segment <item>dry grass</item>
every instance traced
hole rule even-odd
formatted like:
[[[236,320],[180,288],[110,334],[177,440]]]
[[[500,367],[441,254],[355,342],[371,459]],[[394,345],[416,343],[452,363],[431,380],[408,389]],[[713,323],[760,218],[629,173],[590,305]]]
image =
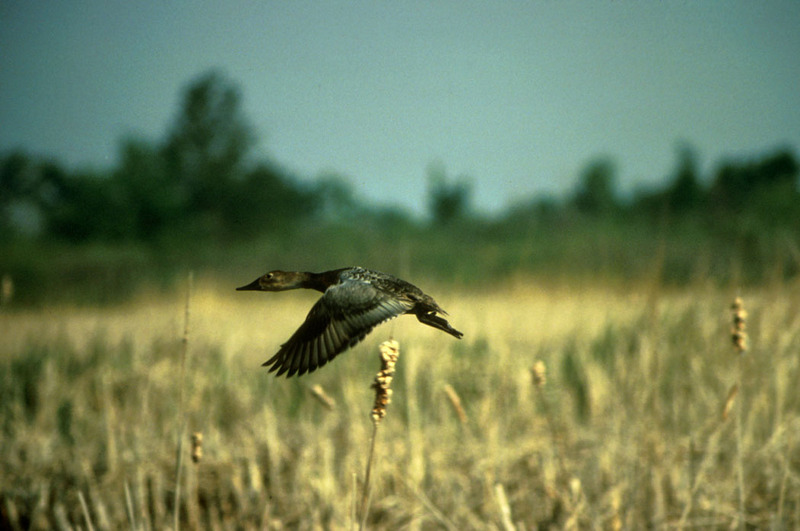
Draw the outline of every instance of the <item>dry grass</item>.
[[[373,471],[369,528],[626,528],[731,527],[743,516],[748,527],[800,527],[800,312],[800,285],[785,285],[746,293],[749,343],[735,405],[741,409],[739,443],[734,423],[720,416],[739,371],[730,349],[730,294],[701,287],[673,294],[650,288],[618,290],[593,286],[543,288],[525,281],[492,291],[457,293],[428,288],[450,312],[453,324],[467,334],[460,342],[405,317],[379,328],[363,343],[318,372],[298,379],[276,379],[258,367],[301,322],[315,297],[312,293],[242,295],[198,278],[191,302],[191,329],[181,402],[179,381],[184,313],[184,297],[149,299],[111,309],[56,307],[39,312],[0,313],[0,453],[0,527],[36,528],[72,527],[165,529],[174,522],[176,430],[187,436],[178,510],[182,526],[224,529],[349,528],[353,526],[354,473],[362,482],[372,426],[370,416],[376,345],[391,336],[400,339],[404,352],[396,367],[392,412],[382,423],[380,467]],[[547,365],[546,385],[534,386],[529,370],[537,359]],[[191,433],[202,433],[202,460],[191,462]],[[336,407],[328,407],[310,391],[318,384]],[[740,454],[742,481],[736,476]]]

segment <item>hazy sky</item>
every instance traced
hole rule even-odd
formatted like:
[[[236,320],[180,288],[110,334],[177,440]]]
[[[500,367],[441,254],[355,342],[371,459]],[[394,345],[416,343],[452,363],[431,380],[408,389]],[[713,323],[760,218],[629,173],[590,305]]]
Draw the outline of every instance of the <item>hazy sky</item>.
[[[800,4],[795,0],[767,2],[588,1],[486,2],[445,1],[339,2],[256,1],[54,1],[0,0],[0,152],[20,147],[34,154],[53,156],[72,168],[113,166],[121,140],[129,134],[160,142],[177,112],[182,89],[201,73],[217,67],[241,88],[245,113],[258,133],[257,156],[269,157],[308,180],[330,170],[348,177],[361,195],[373,201],[423,209],[427,166],[439,160],[451,176],[468,175],[473,179],[476,203],[488,211],[540,192],[557,193],[573,187],[580,170],[594,157],[608,153],[616,161],[620,180],[626,189],[662,178],[672,172],[677,141],[693,144],[705,169],[726,157],[752,157],[781,145],[800,153]]]

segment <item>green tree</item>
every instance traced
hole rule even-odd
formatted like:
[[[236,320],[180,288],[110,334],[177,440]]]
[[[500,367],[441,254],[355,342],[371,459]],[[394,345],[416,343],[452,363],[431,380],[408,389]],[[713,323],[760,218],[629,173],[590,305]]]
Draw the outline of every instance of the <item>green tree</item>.
[[[678,150],[678,164],[671,184],[665,192],[667,205],[670,212],[683,213],[696,209],[701,203],[703,196],[703,191],[699,183],[696,156],[692,148],[687,145],[682,145]]]
[[[472,188],[471,183],[463,177],[449,183],[443,163],[434,163],[428,167],[428,186],[429,210],[433,223],[437,225],[447,225],[466,220],[469,216]]]
[[[579,184],[573,197],[573,203],[580,212],[592,215],[602,215],[611,213],[617,208],[615,168],[613,162],[607,158],[601,158],[591,162],[582,173]]]
[[[168,175],[178,186],[189,216],[200,222],[201,228],[219,231],[225,227],[223,205],[237,182],[243,178],[248,160],[248,155],[253,143],[253,135],[241,112],[241,104],[239,92],[235,85],[216,72],[210,72],[201,76],[189,85],[183,96],[182,107],[165,145],[164,153]]]
[[[790,150],[780,150],[774,154],[765,156],[761,160],[745,162],[730,161],[722,164],[716,175],[710,191],[711,198],[718,209],[723,209],[733,213],[739,213],[749,209],[764,195],[770,196],[776,193],[797,196],[798,162]]]
[[[277,166],[269,163],[260,163],[249,171],[243,180],[235,184],[225,204],[225,215],[234,236],[240,238],[282,230],[314,216],[318,209],[319,198],[311,189],[298,185]]]
[[[176,183],[168,178],[164,157],[158,148],[145,141],[137,139],[126,139],[120,149],[120,161],[118,167],[114,172],[112,178],[124,197],[132,217],[131,223],[131,237],[144,240],[151,240],[160,235],[180,218],[182,206],[180,191]]]
[[[68,176],[63,182],[58,198],[45,212],[48,231],[53,236],[75,243],[90,240],[120,240],[128,238],[133,232],[134,223],[129,203],[124,192],[117,183],[106,175],[89,173]]]
[[[38,177],[35,173],[33,162],[24,153],[17,151],[4,156],[0,162],[0,236],[6,236],[15,233],[17,229],[14,217],[14,211],[26,203],[31,205],[32,199],[32,189]]]

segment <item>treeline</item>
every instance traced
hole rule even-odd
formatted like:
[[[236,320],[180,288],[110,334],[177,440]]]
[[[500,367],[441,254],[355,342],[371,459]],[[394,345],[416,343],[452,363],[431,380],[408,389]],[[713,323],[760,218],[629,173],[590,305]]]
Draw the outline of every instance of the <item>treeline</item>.
[[[681,284],[708,277],[720,282],[792,277],[800,273],[800,199],[797,158],[791,149],[779,148],[752,158],[722,161],[708,173],[701,172],[694,150],[686,144],[677,150],[675,168],[654,188],[621,194],[613,159],[599,158],[586,165],[571,192],[561,197],[526,198],[489,217],[473,210],[471,178],[451,178],[441,164],[428,167],[427,216],[364,202],[345,178],[333,174],[305,180],[271,160],[260,160],[253,154],[254,134],[242,112],[237,85],[214,71],[198,78],[185,89],[180,109],[162,140],[123,139],[115,166],[101,171],[70,171],[57,162],[17,152],[0,155],[0,270],[11,275],[32,301],[64,285],[64,277],[77,292],[109,294],[131,291],[142,275],[158,283],[190,268],[224,274],[236,268],[287,267],[321,268],[353,263],[399,272],[403,268],[445,281],[471,283],[484,278],[500,279],[514,273],[632,279],[658,274],[664,282]],[[51,278],[53,268],[58,268],[61,281]]]
[[[789,228],[800,231],[800,195],[798,191],[798,160],[789,149],[778,149],[755,160],[724,161],[711,176],[701,176],[693,149],[687,146],[680,148],[674,173],[662,188],[619,197],[613,160],[601,159],[588,164],[571,195],[558,199],[536,198],[512,206],[492,219],[478,218],[470,207],[472,190],[468,179],[449,180],[441,166],[429,168],[428,220],[415,219],[407,212],[371,206],[360,200],[344,178],[333,176],[306,182],[274,162],[253,159],[254,134],[240,106],[240,93],[234,83],[213,71],[193,81],[184,92],[181,109],[162,142],[138,139],[123,140],[116,167],[102,172],[71,172],[55,161],[38,159],[17,151],[0,157],[0,234],[5,238],[32,237],[72,242],[101,241],[155,241],[163,238],[241,240],[302,226],[356,220],[382,226],[387,224],[423,227],[427,221],[438,227],[476,225],[512,231],[531,224],[556,222],[574,218],[630,220],[637,222],[662,222],[677,219],[724,225],[730,230]]]

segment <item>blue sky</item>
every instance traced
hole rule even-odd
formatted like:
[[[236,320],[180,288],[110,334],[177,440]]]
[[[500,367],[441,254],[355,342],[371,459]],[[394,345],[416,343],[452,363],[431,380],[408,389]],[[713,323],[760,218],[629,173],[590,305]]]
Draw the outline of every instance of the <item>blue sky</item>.
[[[54,157],[70,167],[109,167],[115,163],[121,139],[133,135],[160,142],[177,112],[182,88],[197,75],[217,67],[241,88],[245,113],[258,134],[256,157],[270,158],[308,180],[330,171],[346,177],[361,196],[379,203],[424,210],[427,169],[432,162],[442,163],[450,176],[469,175],[479,209],[490,211],[539,193],[559,194],[573,187],[582,168],[596,156],[608,155],[614,158],[623,190],[658,182],[672,171],[678,141],[694,146],[706,171],[724,158],[756,157],[775,147],[800,148],[800,6],[796,1],[690,2],[490,2],[448,1],[398,2],[144,1],[140,2],[0,0],[0,153],[16,148]]]

